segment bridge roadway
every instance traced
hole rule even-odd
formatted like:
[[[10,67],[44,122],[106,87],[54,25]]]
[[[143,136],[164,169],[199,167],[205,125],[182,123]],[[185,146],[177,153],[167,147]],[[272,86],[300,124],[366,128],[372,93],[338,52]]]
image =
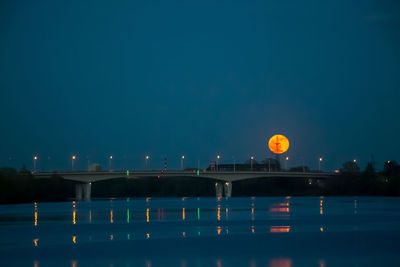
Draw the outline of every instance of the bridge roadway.
[[[91,190],[91,183],[99,181],[123,178],[129,178],[134,179],[150,177],[158,177],[162,178],[175,177],[195,177],[216,180],[215,186],[217,198],[223,195],[230,197],[232,193],[232,182],[249,179],[264,178],[279,178],[279,177],[292,179],[299,178],[308,178],[310,182],[327,179],[337,175],[333,173],[315,172],[283,172],[237,171],[211,171],[202,170],[198,171],[168,171],[164,172],[156,171],[119,171],[97,172],[48,172],[36,173],[33,175],[37,178],[48,178],[55,174],[67,180],[79,182],[76,186],[76,200],[90,200]]]

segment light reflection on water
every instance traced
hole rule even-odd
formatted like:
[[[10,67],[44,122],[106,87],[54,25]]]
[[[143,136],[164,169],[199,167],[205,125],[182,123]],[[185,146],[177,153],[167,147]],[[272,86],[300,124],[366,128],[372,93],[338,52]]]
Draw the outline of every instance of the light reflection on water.
[[[145,208],[145,223],[160,222],[164,221],[166,216],[167,221],[179,221],[183,222],[187,220],[191,223],[195,219],[198,221],[212,221],[212,213],[209,207],[204,207],[202,212],[202,207],[192,207],[194,199],[187,203],[188,207],[181,207],[181,215],[179,219],[175,217],[177,213],[175,207],[159,208],[151,208],[151,197],[145,199],[146,204],[150,204],[150,207]],[[256,207],[255,202],[256,198],[252,197],[249,206],[250,212],[249,221],[257,221],[255,216],[257,215],[259,220],[263,220],[283,218],[291,216],[291,210],[290,197],[286,197],[283,202],[275,203],[263,203],[263,205]],[[102,216],[103,212],[107,207],[104,202],[78,202],[72,201],[72,224],[103,223],[107,223],[102,220]],[[232,220],[240,219],[245,220],[245,217],[241,207],[237,209],[234,208],[230,211],[230,205],[229,200],[221,201],[221,198],[217,198],[216,205],[216,221],[225,223],[230,221],[230,213],[232,211]],[[125,216],[125,224],[136,223],[140,223],[142,216],[140,206],[135,210],[133,203],[141,201],[137,199],[130,203],[130,198],[126,199]],[[263,227],[257,226],[261,233],[269,232],[272,233],[287,233],[294,229],[290,225],[276,225],[272,224]],[[120,209],[115,212],[112,207],[119,205],[125,202],[121,201],[114,205],[110,205],[109,210],[109,224],[114,224],[115,220],[118,224],[122,223]],[[38,228],[39,222],[39,214],[38,203],[34,202],[34,226]],[[324,215],[324,200],[321,196],[318,201],[319,205],[319,215]],[[353,215],[357,215],[357,200],[353,199]],[[324,224],[320,224],[317,228],[321,233],[327,230]],[[222,226],[217,224],[217,235],[221,235],[222,231]],[[256,225],[252,224],[250,227],[251,234],[255,234]],[[144,236],[146,239],[150,238],[150,233],[146,232]],[[222,207],[226,211],[223,217],[221,211]],[[180,202],[184,202],[189,198],[182,198]],[[135,216],[138,220],[133,223],[132,219]],[[181,236],[186,236],[186,230],[178,233],[185,233]],[[226,235],[230,233],[227,226],[226,228]],[[88,216],[82,216],[86,210]],[[201,213],[205,214],[203,218],[199,217]],[[157,216],[152,216],[155,212],[156,209]],[[42,222],[48,222],[45,217]],[[33,243],[37,246],[37,240]],[[192,215],[197,215],[194,219]],[[200,231],[196,231],[200,236]],[[130,237],[130,232],[126,236]],[[60,218],[61,223],[63,218]],[[154,200],[158,202],[161,200]]]
[[[103,244],[109,246],[123,242],[128,246],[136,246],[137,242],[160,242],[156,240],[188,240],[194,244],[208,238],[215,238],[214,242],[224,242],[221,249],[229,245],[231,238],[245,239],[241,244],[251,245],[253,238],[265,236],[262,240],[266,240],[300,234],[307,243],[309,238],[319,238],[331,233],[351,233],[361,231],[385,231],[398,232],[400,209],[398,199],[376,202],[366,198],[329,198],[325,197],[305,198],[285,197],[287,198],[213,198],[158,199],[154,198],[83,202],[55,203],[38,203],[19,205],[14,217],[10,217],[7,207],[0,209],[0,225],[3,247],[7,248],[7,244],[14,244],[21,247],[30,247],[38,251],[43,248],[69,244],[77,248],[89,244]],[[255,259],[240,264],[250,266],[298,266],[295,258],[287,256],[275,258],[273,254],[264,259],[262,254],[256,254]],[[313,260],[313,265],[323,267],[327,266],[328,259],[319,257]],[[12,235],[6,226],[24,228],[23,234]],[[228,258],[222,257],[211,264],[215,266],[225,266],[226,261],[232,265]],[[148,258],[147,263],[156,266],[160,266],[158,259]],[[183,262],[189,266],[193,263],[190,259],[172,263],[175,267]],[[39,265],[41,258],[30,261],[35,266]],[[388,216],[385,220],[379,220],[376,214]],[[375,222],[364,223],[359,218],[366,218]],[[81,260],[75,259],[69,263],[77,265]],[[25,220],[26,215],[30,216],[31,220]],[[234,260],[233,265],[239,266]],[[54,231],[56,225],[58,230]]]
[[[271,226],[270,228],[270,232],[273,233],[286,233],[290,232],[290,228],[292,227],[289,226]]]
[[[37,202],[34,202],[34,226],[37,226],[38,224],[38,213],[37,206]]]
[[[291,259],[283,258],[281,259],[271,259],[269,262],[269,267],[291,267],[292,265],[292,261]]]
[[[291,267],[293,266],[292,259],[288,258],[275,258],[267,261],[266,264],[261,266],[276,267]],[[156,266],[166,266],[163,264],[157,264],[160,262],[155,262],[154,264],[152,260],[145,260],[143,266],[149,267]],[[216,259],[213,265],[210,266],[214,266],[221,267],[228,265],[227,262],[221,259]],[[191,266],[190,263],[189,264],[187,260],[177,260],[174,265],[175,266],[180,266],[182,267]],[[250,261],[249,261],[247,266],[252,267],[260,266],[256,260],[252,260]],[[316,262],[315,266],[322,267],[326,267],[325,261],[321,260]],[[78,267],[79,265],[77,260],[73,260],[71,261],[70,262],[70,266],[73,267]],[[33,263],[33,267],[38,267],[40,266],[40,262],[36,260]],[[115,265],[111,263],[112,264],[103,265],[106,266],[112,267]],[[128,266],[130,265],[125,265]]]

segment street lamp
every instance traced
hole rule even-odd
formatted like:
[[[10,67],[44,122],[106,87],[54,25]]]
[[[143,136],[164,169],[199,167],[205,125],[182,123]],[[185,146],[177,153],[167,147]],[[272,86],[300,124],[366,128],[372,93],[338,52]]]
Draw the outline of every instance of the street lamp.
[[[76,156],[74,155],[73,154],[71,163],[72,171],[74,170],[74,161],[76,160]]]
[[[37,165],[36,164],[38,157],[36,156],[33,157],[34,168],[34,172],[36,172],[36,167]]]
[[[285,168],[287,171],[287,164],[289,159],[288,155],[285,159]]]
[[[253,164],[254,156],[251,156],[250,158],[251,172],[253,169]]]
[[[323,159],[324,158],[320,157],[318,163],[318,169],[320,172],[321,168],[321,163]]]
[[[145,160],[146,170],[148,168],[148,164],[149,156],[147,155],[145,156]]]
[[[183,154],[181,157],[181,170],[185,169],[184,168],[184,161],[185,157]]]
[[[217,169],[216,167],[217,171],[219,171],[219,163],[220,155],[217,155],[216,165]]]
[[[112,161],[113,157],[111,154],[109,157],[109,171],[111,171],[112,167]]]
[[[268,160],[269,172],[271,172],[271,163],[269,158]]]

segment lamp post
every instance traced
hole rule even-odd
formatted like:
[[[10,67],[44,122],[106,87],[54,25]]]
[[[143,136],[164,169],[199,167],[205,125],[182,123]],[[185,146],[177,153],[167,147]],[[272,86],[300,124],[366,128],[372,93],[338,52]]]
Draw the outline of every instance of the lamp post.
[[[285,170],[287,170],[287,164],[289,159],[288,155],[285,159]]]
[[[110,173],[112,169],[112,161],[113,157],[111,154],[109,157],[109,169]]]
[[[146,171],[148,168],[148,163],[149,157],[147,154],[145,157],[145,161]]]
[[[271,172],[271,166],[270,159],[268,159],[269,172]]]
[[[219,163],[220,155],[217,155],[216,165],[217,173],[219,170]]]
[[[74,155],[73,154],[71,162],[72,172],[74,169],[74,163],[76,159],[76,156]]]
[[[321,156],[318,161],[318,168],[319,172],[321,169],[321,163],[323,160],[323,159]]]
[[[39,157],[35,156],[33,158],[34,171],[36,174],[37,168],[36,170],[37,164],[36,163],[38,158]]]
[[[181,157],[181,170],[185,169],[184,168],[184,161],[185,157],[183,154]]]
[[[251,156],[250,159],[251,171],[253,171],[253,164],[254,156]]]

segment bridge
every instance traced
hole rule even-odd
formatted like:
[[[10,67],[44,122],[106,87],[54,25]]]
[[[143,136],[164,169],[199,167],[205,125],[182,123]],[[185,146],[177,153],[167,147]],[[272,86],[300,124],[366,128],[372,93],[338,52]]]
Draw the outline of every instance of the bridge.
[[[216,197],[231,197],[232,193],[232,182],[243,180],[261,178],[283,178],[290,179],[303,178],[308,179],[309,184],[334,177],[336,173],[312,172],[286,172],[282,171],[276,172],[254,171],[216,171],[198,170],[196,171],[119,171],[97,172],[49,172],[35,173],[33,174],[35,178],[48,178],[56,174],[64,179],[79,182],[76,186],[76,200],[90,200],[91,192],[91,184],[99,181],[123,178],[136,179],[140,178],[153,177],[165,178],[172,177],[195,177],[215,180]]]

